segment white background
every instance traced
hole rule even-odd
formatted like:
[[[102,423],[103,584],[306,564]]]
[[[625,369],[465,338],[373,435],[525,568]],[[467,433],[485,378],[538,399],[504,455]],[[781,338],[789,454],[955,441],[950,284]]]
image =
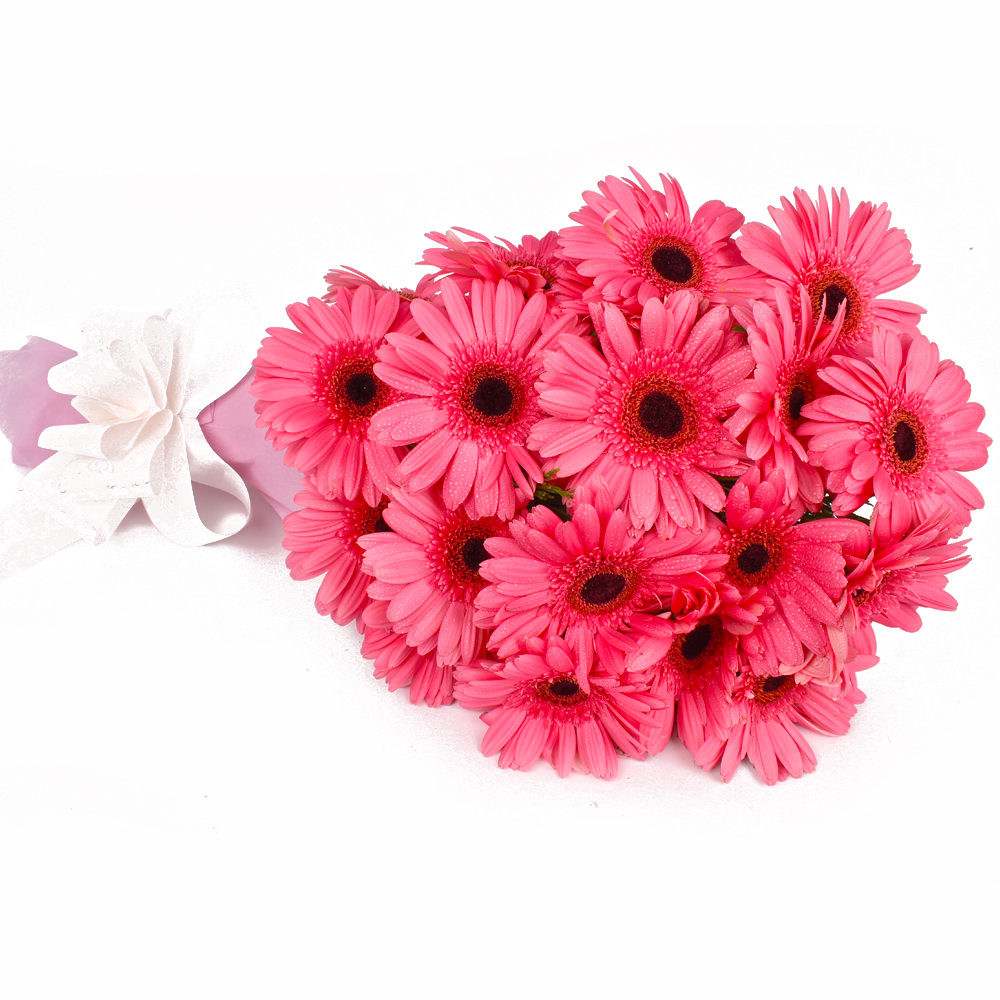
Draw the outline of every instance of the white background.
[[[138,509],[104,547],[73,546],[0,586],[0,993],[9,998],[432,996],[986,996],[995,985],[997,841],[996,460],[972,477],[988,498],[972,525],[974,563],[953,579],[958,613],[928,612],[920,634],[882,633],[882,663],[862,679],[869,697],[845,739],[811,738],[820,762],[815,774],[768,789],[746,768],[728,785],[696,768],[678,744],[646,764],[624,761],[618,781],[501,771],[477,751],[483,727],[472,712],[411,706],[371,677],[356,636],[312,611],[314,585],[286,577],[278,517],[260,504],[244,535],[203,549],[181,550],[158,536]],[[966,369],[995,436],[998,374],[995,30],[960,2],[927,17],[916,7],[844,3],[815,14],[798,4],[687,5],[583,4],[280,5],[261,15],[245,5],[97,5],[5,14],[0,77],[0,348],[37,333],[73,346],[80,321],[96,308],[156,309],[241,283],[256,297],[265,325],[282,324],[285,304],[323,291],[324,270],[347,262],[391,284],[414,284],[425,231],[460,225],[511,238],[558,227],[604,173],[671,171],[693,204],[719,197],[754,219],[795,186],[845,185],[853,200],[888,201],[924,270],[898,294],[928,308],[922,329]],[[12,500],[18,472],[0,460],[0,496]]]

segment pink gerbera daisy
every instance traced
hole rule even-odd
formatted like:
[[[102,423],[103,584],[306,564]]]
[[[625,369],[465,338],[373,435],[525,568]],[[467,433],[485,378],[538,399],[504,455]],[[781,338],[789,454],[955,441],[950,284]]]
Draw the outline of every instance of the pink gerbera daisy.
[[[743,592],[756,587],[756,596],[766,607],[754,628],[739,637],[756,673],[778,674],[780,665],[790,667],[802,664],[807,656],[803,647],[821,655],[829,653],[832,630],[836,636],[843,632],[839,606],[845,587],[843,543],[855,533],[864,533],[864,526],[857,521],[827,518],[797,523],[804,510],[799,501],[784,502],[785,484],[781,470],[774,470],[764,479],[756,468],[744,475],[729,492],[726,508],[727,533],[722,542],[728,557],[724,570],[726,582]]]
[[[571,263],[558,257],[558,234],[553,231],[541,238],[525,235],[518,246],[504,239],[501,245],[474,231],[457,227],[458,231],[474,238],[475,242],[464,242],[453,229],[444,234],[436,232],[424,234],[446,249],[430,248],[423,253],[423,262],[439,269],[431,278],[453,277],[464,294],[469,292],[473,279],[480,278],[493,283],[505,279],[520,287],[526,299],[540,290],[545,292],[551,309],[579,301],[588,283],[579,276]]]
[[[488,644],[502,659],[514,654],[523,638],[540,635],[565,635],[576,656],[578,684],[586,691],[595,654],[609,668],[621,674],[627,654],[635,653],[642,637],[665,637],[693,627],[693,620],[680,625],[668,618],[674,591],[692,580],[710,584],[726,557],[712,552],[719,535],[713,528],[697,534],[681,529],[667,541],[652,533],[630,534],[624,512],[615,508],[607,487],[599,483],[593,490],[582,490],[574,499],[572,521],[564,522],[549,508],[537,507],[509,525],[510,539],[488,539],[486,549],[493,557],[480,571],[492,584],[479,594],[480,625],[493,628]]]
[[[844,319],[839,339],[841,347],[867,341],[876,327],[912,333],[924,309],[911,303],[877,298],[914,278],[920,267],[913,264],[909,241],[902,230],[889,227],[891,215],[885,203],[876,208],[869,202],[862,203],[851,213],[846,191],[831,191],[829,204],[824,190],[820,187],[817,206],[801,188],[794,191],[795,205],[782,197],[782,209],[768,208],[779,232],[754,221],[743,226],[737,241],[744,258],[774,279],[770,282],[797,297],[797,286],[804,286],[811,301],[811,313],[833,322],[842,303],[846,303]]]
[[[448,512],[442,503],[439,491],[429,490],[414,495],[397,488],[382,516],[391,531],[364,535],[357,542],[365,552],[363,567],[374,578],[367,592],[377,602],[389,603],[365,609],[365,624],[384,628],[387,620],[395,632],[406,635],[406,642],[423,654],[437,648],[437,661],[443,664],[467,663],[480,654],[486,633],[474,624],[475,597],[487,584],[481,572],[489,554],[484,545],[485,539],[508,534],[507,524],[494,516],[471,520],[463,508]]]
[[[857,688],[838,691],[817,683],[799,684],[791,675],[760,676],[744,671],[736,682],[733,692],[736,721],[725,737],[709,736],[695,754],[695,763],[709,771],[721,762],[721,777],[728,783],[742,759],[748,756],[759,776],[769,785],[813,771],[816,765],[815,756],[796,724],[825,735],[837,736],[847,734],[851,720],[865,696]]]
[[[538,291],[526,303],[519,289],[505,279],[496,284],[473,280],[470,295],[472,310],[452,278],[442,280],[441,291],[447,314],[425,302],[413,301],[412,313],[428,340],[390,333],[375,370],[379,379],[416,397],[389,405],[372,420],[372,436],[385,446],[414,445],[399,466],[399,476],[411,493],[423,490],[443,479],[442,495],[447,508],[452,511],[471,497],[470,509],[478,517],[495,515],[508,520],[515,512],[515,484],[529,497],[544,475],[525,446],[528,430],[540,415],[535,384],[541,365],[532,352],[545,308],[544,294]]]
[[[362,534],[390,530],[381,516],[389,499],[384,497],[374,508],[361,497],[345,500],[323,496],[309,479],[302,479],[302,491],[295,495],[295,502],[303,507],[284,518],[285,535],[282,546],[290,552],[285,561],[293,580],[305,580],[324,575],[315,600],[316,609],[322,615],[330,615],[337,624],[345,625],[356,619],[368,601],[366,592],[372,578],[361,570],[363,552],[356,542]]]
[[[431,275],[422,276],[415,289],[405,288],[390,288],[360,270],[345,265],[340,268],[332,269],[326,274],[324,279],[328,286],[328,291],[323,297],[324,302],[335,302],[340,289],[345,288],[354,290],[361,286],[366,285],[377,291],[393,291],[404,301],[400,303],[401,311],[408,301],[432,293],[433,280]]]
[[[643,731],[644,742],[651,755],[658,753],[667,745],[672,733],[675,713],[678,735],[692,753],[696,752],[710,735],[725,736],[734,722],[731,693],[739,663],[737,639],[725,629],[722,619],[714,615],[700,620],[691,631],[675,635],[662,658],[649,669],[641,673],[624,675],[631,682],[642,682],[649,693],[663,700],[665,707],[651,711],[652,725]]]
[[[662,535],[670,524],[698,528],[704,526],[704,506],[717,511],[724,507],[725,493],[715,476],[736,476],[746,469],[744,452],[722,424],[753,366],[753,355],[732,327],[728,309],[719,306],[698,317],[705,300],[690,292],[680,292],[666,302],[649,298],[642,310],[639,340],[617,307],[607,305],[600,340],[604,355],[582,338],[561,337],[547,356],[539,387],[541,405],[551,414],[533,427],[528,443],[577,488],[600,476],[608,484],[617,505],[623,505],[633,530],[648,530],[655,524]]]
[[[834,494],[833,511],[839,514],[851,513],[874,494],[880,505],[891,507],[894,533],[915,516],[922,519],[943,505],[965,514],[959,524],[968,524],[968,510],[982,508],[984,501],[978,489],[956,470],[976,470],[986,462],[990,438],[977,430],[985,414],[982,405],[969,402],[970,387],[962,369],[949,360],[940,361],[937,346],[917,332],[907,342],[896,333],[876,331],[872,339],[873,356],[863,359],[838,356],[819,375],[837,391],[804,406],[802,413],[808,420],[799,427],[800,434],[813,435],[809,442],[810,461],[828,470],[827,489]]]
[[[421,653],[405,641],[405,637],[391,630],[391,623],[386,621],[387,628],[365,625],[362,655],[374,662],[374,677],[386,680],[391,692],[408,685],[410,702],[414,704],[424,701],[432,707],[451,704],[454,700],[453,693],[454,671],[452,666],[439,663],[434,652]]]
[[[666,297],[681,289],[689,289],[708,297],[713,304],[765,293],[768,289],[755,268],[744,262],[731,236],[744,220],[743,214],[719,201],[706,202],[692,217],[678,181],[661,174],[663,192],[654,189],[632,168],[636,181],[610,176],[598,184],[599,191],[584,191],[585,207],[569,216],[581,225],[563,228],[559,234],[563,255],[576,262],[579,274],[593,279],[593,288],[584,295],[586,301],[606,301],[621,305],[627,311],[637,315],[649,299]]]
[[[831,325],[813,317],[805,289],[800,287],[799,320],[794,320],[790,298],[782,289],[777,292],[777,315],[763,302],[754,302],[752,313],[740,308],[733,309],[737,319],[747,328],[749,345],[756,363],[753,372],[753,385],[738,397],[739,408],[724,425],[737,439],[746,434],[746,454],[766,473],[776,467],[784,474],[788,501],[798,495],[816,511],[824,498],[823,480],[816,468],[809,464],[805,443],[796,433],[803,420],[801,407],[832,390],[817,374],[840,330],[843,314]]]
[[[968,541],[951,541],[955,531],[955,514],[943,508],[923,519],[907,525],[901,530],[893,530],[891,518],[880,504],[876,506],[871,519],[869,537],[860,536],[845,548],[849,568],[847,586],[856,629],[873,622],[913,632],[923,625],[916,609],[920,606],[952,611],[958,606],[955,598],[946,592],[947,575],[967,564],[970,558],[965,552]]]
[[[332,306],[314,298],[289,306],[287,312],[296,329],[270,328],[254,362],[256,373],[250,391],[257,399],[258,426],[268,428],[266,436],[277,450],[285,450],[284,462],[313,477],[320,493],[353,500],[360,494],[374,507],[388,485],[390,473],[403,451],[368,439],[369,420],[382,408],[403,396],[373,373],[377,350],[397,314],[399,299],[395,292],[378,292],[363,284],[353,292],[343,289]]]
[[[619,681],[594,663],[589,671],[586,688],[580,685],[572,648],[563,638],[526,638],[525,651],[502,664],[485,661],[457,670],[456,699],[467,709],[485,711],[481,718],[489,727],[482,741],[482,751],[487,757],[499,752],[499,767],[528,771],[541,755],[565,778],[573,769],[609,780],[617,774],[617,750],[639,760],[647,756],[639,731],[649,721],[648,710],[662,702]]]
[[[419,329],[413,323],[410,313],[409,303],[416,298],[422,298],[431,301],[435,296],[434,281],[431,275],[423,275],[414,289],[405,287],[391,288],[355,268],[344,266],[330,271],[324,276],[329,290],[322,297],[324,302],[335,303],[341,289],[355,290],[364,284],[379,292],[393,291],[399,296],[399,309],[390,329],[393,332],[419,333]]]

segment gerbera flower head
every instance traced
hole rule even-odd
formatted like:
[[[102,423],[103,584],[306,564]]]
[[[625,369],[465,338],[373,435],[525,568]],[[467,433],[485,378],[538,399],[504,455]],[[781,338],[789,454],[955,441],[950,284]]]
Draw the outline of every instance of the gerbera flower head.
[[[651,533],[630,534],[624,511],[616,509],[606,485],[598,481],[594,487],[581,490],[574,499],[571,521],[564,521],[547,507],[536,507],[509,524],[510,539],[487,539],[486,548],[493,558],[480,571],[492,583],[478,595],[479,624],[493,629],[488,644],[503,659],[517,652],[522,639],[543,634],[565,636],[576,656],[578,685],[586,692],[595,655],[607,668],[619,674],[625,669],[625,657],[636,652],[645,637],[670,637],[676,630],[693,628],[693,621],[680,624],[658,615],[670,609],[674,591],[693,580],[711,583],[726,557],[713,551],[719,532],[711,528],[697,534],[681,528],[668,540]]]
[[[487,584],[482,574],[483,563],[490,558],[484,542],[488,539],[509,534],[506,524],[494,516],[471,520],[463,508],[447,511],[438,490],[427,490],[415,495],[397,487],[382,516],[391,531],[360,536],[358,543],[365,552],[362,568],[374,578],[367,591],[371,598],[386,605],[366,608],[364,620],[369,626],[386,627],[406,636],[406,642],[425,655],[436,648],[439,664],[467,663],[481,654],[486,632],[474,625],[475,597]]]
[[[636,316],[649,299],[669,296],[683,288],[698,292],[716,304],[765,293],[768,289],[755,268],[743,260],[731,236],[744,220],[743,214],[717,200],[704,203],[692,217],[681,186],[673,178],[660,174],[663,191],[654,190],[633,168],[634,180],[609,176],[598,184],[598,191],[584,191],[585,207],[569,216],[581,225],[563,228],[559,234],[563,257],[575,262],[580,275],[593,279],[593,287],[584,294],[584,301],[611,301]]]
[[[539,386],[541,406],[551,415],[534,426],[528,443],[562,476],[572,476],[571,486],[584,487],[598,476],[609,485],[617,505],[624,505],[632,529],[646,531],[655,524],[662,535],[673,525],[702,528],[705,507],[718,511],[725,505],[725,493],[715,476],[737,476],[747,468],[743,451],[723,425],[754,363],[741,335],[733,331],[729,310],[722,306],[705,310],[705,299],[683,290],[665,302],[651,297],[643,307],[638,339],[619,309],[608,304],[599,333],[603,354],[580,337],[560,337],[547,357]]]
[[[662,704],[658,699],[627,685],[623,687],[615,676],[592,663],[585,688],[580,684],[572,647],[564,638],[527,637],[522,652],[501,664],[482,661],[457,671],[455,695],[464,708],[486,710],[481,717],[488,727],[481,746],[486,757],[499,752],[499,766],[527,771],[542,756],[564,777],[574,770],[608,779],[617,775],[617,750],[639,760],[647,755],[639,731],[649,720],[649,708]]]
[[[390,405],[372,421],[372,436],[385,447],[413,446],[399,465],[398,476],[411,492],[421,491],[442,480],[442,499],[450,511],[469,500],[470,516],[511,518],[515,509],[515,485],[530,497],[543,478],[542,470],[525,446],[529,428],[540,416],[535,385],[542,364],[532,352],[545,308],[544,294],[538,291],[526,302],[518,287],[505,279],[495,283],[473,280],[468,302],[451,278],[441,282],[441,298],[446,311],[416,299],[411,305],[413,316],[427,339],[389,333],[374,373],[387,384],[414,397]]]
[[[390,473],[402,454],[400,449],[376,443],[368,437],[370,419],[383,407],[402,398],[402,393],[382,381],[374,371],[376,352],[398,311],[399,297],[393,292],[379,292],[363,284],[353,293],[343,291],[334,305],[312,297],[307,304],[295,303],[287,311],[295,329],[269,328],[254,362],[256,373],[249,392],[257,398],[258,427],[267,427],[266,437],[277,450],[284,450],[284,462],[313,477],[320,494],[354,500],[360,493],[370,506],[376,506],[388,485]]]
[[[434,280],[430,274],[423,275],[415,288],[391,288],[355,267],[344,265],[327,271],[323,279],[326,283],[327,289],[323,298],[323,302],[336,302],[338,294],[343,287],[353,291],[365,285],[377,292],[395,292],[400,298],[399,310],[392,328],[399,329],[401,316],[404,320],[409,317],[408,303],[415,299],[434,299]]]
[[[875,327],[913,333],[923,309],[911,303],[878,298],[884,293],[900,287],[917,274],[919,266],[913,264],[909,241],[902,229],[888,227],[892,215],[885,204],[875,207],[868,201],[857,206],[852,214],[846,192],[831,190],[829,201],[823,188],[819,188],[818,203],[814,203],[805,191],[795,188],[793,204],[783,197],[780,208],[768,208],[778,232],[757,221],[745,224],[737,241],[744,258],[771,277],[771,284],[797,296],[797,286],[804,286],[810,300],[812,313],[832,323],[843,303],[845,314],[839,338],[840,347],[857,345],[870,339]]]
[[[725,736],[734,722],[731,693],[740,661],[737,638],[725,629],[722,619],[716,614],[698,620],[692,630],[674,635],[660,660],[647,670],[623,675],[629,682],[641,684],[654,696],[663,700],[664,708],[651,711],[652,725],[641,733],[651,756],[663,750],[671,737],[675,716],[679,737],[694,754],[709,735]]]
[[[990,438],[977,430],[986,412],[981,405],[969,401],[970,388],[962,369],[949,360],[940,361],[938,347],[918,332],[905,339],[893,332],[875,331],[870,359],[835,356],[819,376],[837,391],[806,404],[802,412],[807,419],[799,428],[800,434],[811,436],[808,447],[811,462],[828,470],[826,487],[834,494],[833,509],[838,515],[853,512],[874,494],[879,504],[892,509],[894,532],[910,522],[914,515],[922,519],[944,505],[963,515],[960,524],[969,524],[968,510],[982,508],[984,501],[978,489],[956,470],[970,471],[985,465]]]
[[[927,517],[894,529],[891,517],[880,504],[876,506],[871,519],[869,537],[857,537],[845,550],[848,562],[847,590],[854,629],[862,628],[872,622],[915,632],[923,625],[916,608],[928,607],[940,610],[953,610],[958,606],[955,598],[946,592],[947,575],[969,563],[970,556],[964,554],[969,540],[953,541],[956,519],[955,513],[943,507]]]
[[[559,235],[553,230],[540,239],[526,234],[517,246],[504,238],[498,243],[475,231],[457,227],[444,233],[432,232],[424,234],[445,249],[434,247],[423,252],[423,263],[439,268],[430,278],[434,280],[451,276],[463,293],[469,293],[473,279],[479,278],[494,283],[505,279],[520,288],[526,300],[539,291],[545,291],[550,310],[578,303],[588,283],[578,275],[573,264],[557,256]],[[458,232],[474,238],[471,242],[462,240]]]
[[[432,707],[451,704],[454,700],[453,692],[454,670],[452,666],[439,663],[434,651],[423,654],[406,642],[405,637],[391,630],[391,623],[387,622],[388,628],[365,625],[361,652],[363,656],[374,661],[374,677],[386,680],[390,691],[407,686],[411,704],[423,702]]]
[[[322,615],[329,615],[337,624],[344,625],[356,620],[368,601],[366,592],[372,578],[361,569],[363,551],[356,542],[362,534],[390,530],[381,516],[389,500],[386,496],[373,508],[362,497],[346,500],[323,496],[309,479],[303,479],[301,492],[295,495],[295,502],[303,508],[287,515],[284,520],[285,535],[282,546],[290,552],[285,561],[293,580],[307,580],[323,574],[323,579],[315,599],[316,610]]]
[[[735,318],[747,329],[749,346],[756,363],[752,375],[752,385],[738,396],[739,409],[724,424],[734,437],[745,440],[746,455],[761,466],[765,474],[773,468],[779,468],[785,477],[786,501],[798,496],[815,510],[824,499],[824,484],[818,470],[810,465],[804,439],[800,440],[796,432],[804,421],[802,406],[834,390],[818,377],[818,369],[824,365],[843,323],[843,306],[832,325],[813,315],[806,290],[800,286],[798,319],[793,314],[791,297],[783,290],[777,290],[776,297],[777,314],[764,302],[753,302],[752,311],[740,308],[734,309]]]
[[[857,688],[839,691],[817,683],[799,684],[792,675],[758,675],[745,670],[737,680],[732,691],[736,720],[725,737],[710,736],[694,754],[695,763],[709,771],[721,763],[721,777],[728,783],[742,758],[748,757],[760,777],[769,785],[813,771],[816,765],[815,754],[797,727],[799,725],[825,735],[837,736],[847,734],[851,720],[865,696]]]
[[[726,582],[743,592],[755,587],[755,596],[766,608],[749,633],[739,627],[741,645],[757,674],[779,674],[781,665],[794,666],[804,662],[807,649],[824,656],[830,651],[830,629],[840,633],[843,619],[838,604],[843,597],[845,584],[843,543],[857,533],[864,533],[864,524],[852,520],[825,518],[796,524],[804,509],[799,501],[784,502],[785,484],[782,472],[776,469],[764,478],[756,467],[739,479],[728,495],[726,509],[727,531],[721,543],[728,557],[724,570]]]

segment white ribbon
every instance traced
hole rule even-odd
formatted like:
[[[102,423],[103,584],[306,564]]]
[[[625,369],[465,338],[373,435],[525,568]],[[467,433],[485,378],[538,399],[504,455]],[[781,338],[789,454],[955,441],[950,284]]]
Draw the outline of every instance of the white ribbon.
[[[10,576],[79,538],[101,544],[112,534],[133,504],[141,499],[153,523],[170,541],[193,547],[232,536],[247,523],[251,504],[242,478],[210,449],[197,420],[199,412],[242,379],[259,340],[259,320],[248,304],[236,298],[224,298],[198,309],[148,316],[113,313],[98,313],[85,324],[79,355],[49,370],[49,384],[55,391],[75,395],[72,404],[88,422],[45,428],[38,445],[58,452],[26,475],[19,485],[20,500],[0,515],[0,578]],[[192,481],[217,488],[236,498],[244,510],[226,515],[216,532],[204,525],[195,506]]]

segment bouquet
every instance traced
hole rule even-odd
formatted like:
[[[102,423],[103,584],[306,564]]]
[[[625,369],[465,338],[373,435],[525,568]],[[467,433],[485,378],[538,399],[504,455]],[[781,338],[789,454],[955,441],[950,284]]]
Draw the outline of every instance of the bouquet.
[[[284,529],[288,568],[296,581],[321,577],[315,609],[363,634],[362,651],[391,690],[408,685],[411,702],[460,706],[483,714],[483,753],[516,770],[547,760],[562,777],[575,770],[611,779],[620,755],[645,760],[677,735],[699,765],[729,780],[745,757],[768,785],[814,770],[817,761],[802,731],[843,736],[863,699],[857,673],[878,663],[874,625],[919,630],[919,608],[954,609],[946,577],[967,562],[965,530],[984,498],[962,473],[984,465],[989,443],[963,371],[920,331],[921,307],[885,297],[917,274],[909,242],[884,205],[850,205],[845,191],[796,192],[770,211],[774,229],[714,200],[691,212],[678,181],[661,174],[658,189],[633,170],[634,179],[607,176],[561,231],[499,243],[466,228],[431,233],[415,287],[393,289],[348,266],[328,273],[326,294],[288,307],[290,327],[269,329],[253,364],[256,424],[302,482]]]

